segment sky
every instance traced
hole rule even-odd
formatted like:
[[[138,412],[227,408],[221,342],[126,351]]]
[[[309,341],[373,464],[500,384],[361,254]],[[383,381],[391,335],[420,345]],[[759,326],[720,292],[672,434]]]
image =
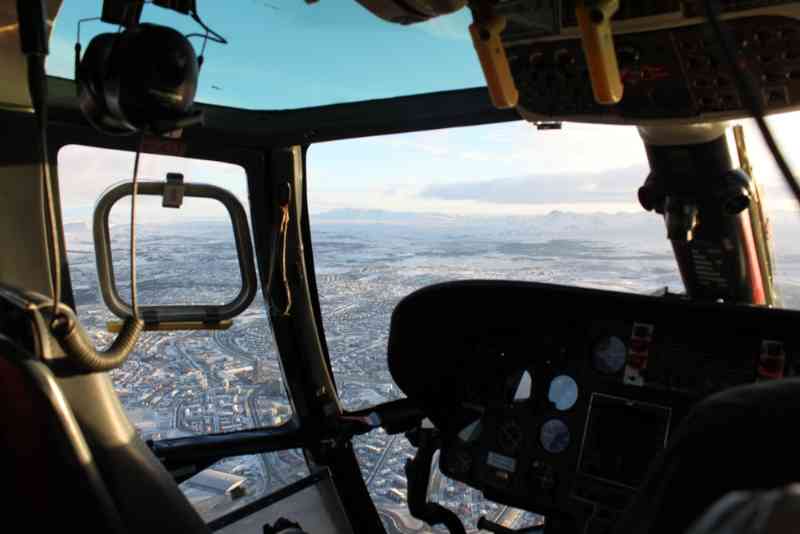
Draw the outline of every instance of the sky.
[[[311,213],[341,208],[443,213],[453,215],[541,214],[555,209],[584,212],[639,212],[636,191],[648,174],[644,147],[634,127],[568,124],[560,131],[539,131],[523,121],[511,123],[384,136],[317,144],[310,147],[308,175]],[[469,22],[466,11],[409,28],[380,21],[353,1],[325,0],[310,6],[299,0],[239,0],[232,2],[200,0],[199,12],[209,25],[230,40],[229,46],[208,43],[207,56],[200,78],[198,100],[243,108],[290,108],[483,85],[483,78],[465,29]],[[62,200],[66,220],[87,220],[100,193],[111,184],[131,177],[133,154],[82,147],[67,147],[58,155]],[[247,202],[244,171],[228,164],[144,155],[141,178],[161,180],[167,172],[184,172],[188,181],[203,181],[227,187]],[[48,66],[49,74],[72,77],[77,19],[98,15],[101,0],[67,0],[57,21]],[[765,187],[771,210],[795,209],[758,134],[749,121],[744,121],[756,176]],[[771,118],[773,129],[788,150],[800,135],[800,114],[786,114]],[[194,21],[148,5],[142,18],[190,31],[198,31]],[[81,38],[84,48],[92,34],[115,29],[97,21],[82,26]],[[174,218],[176,213],[153,209],[144,218]]]
[[[649,172],[643,144],[635,127],[565,123],[562,130],[540,131],[525,122],[501,124],[323,143],[310,147],[308,159],[310,206],[323,210],[349,204],[401,211],[415,211],[454,214],[532,215],[546,213],[555,209],[580,212],[630,212],[641,211],[635,194]],[[796,202],[790,195],[769,153],[752,121],[743,120],[748,149],[756,178],[763,187],[770,210],[796,211]],[[800,138],[800,112],[773,116],[769,121],[796,173],[800,170],[798,157],[791,152],[793,140]]]
[[[301,0],[198,0],[198,12],[209,26],[228,40],[227,46],[208,42],[198,93],[198,101],[252,109],[284,109],[404,95],[484,85],[483,75],[467,32],[470,16],[466,10],[425,23],[406,27],[386,22],[374,16],[353,0],[322,0],[310,6]],[[74,78],[74,50],[78,19],[99,16],[102,0],[65,0],[56,22],[47,68],[51,75]],[[187,34],[203,31],[191,18],[151,5],[144,8],[141,21],[169,25]],[[92,35],[103,32],[115,32],[117,28],[98,21],[81,24],[81,42],[84,51]],[[199,52],[203,40],[195,39],[193,43]]]

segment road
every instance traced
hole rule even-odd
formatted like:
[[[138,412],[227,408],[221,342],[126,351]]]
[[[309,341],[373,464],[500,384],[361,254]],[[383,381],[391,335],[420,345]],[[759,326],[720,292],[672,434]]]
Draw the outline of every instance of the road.
[[[247,352],[240,348],[230,336],[229,331],[219,330],[212,331],[212,337],[222,350],[223,353],[242,358],[251,363],[255,363],[257,356]]]
[[[386,343],[387,341],[386,339],[380,338],[366,346],[358,349],[350,353],[348,356],[351,360],[355,357],[359,356],[359,355]]]
[[[247,408],[256,428],[259,428],[263,426],[260,419],[256,405],[256,400],[258,389],[251,391],[246,400]],[[264,453],[258,455],[264,471],[265,484],[268,489],[272,487],[273,470],[270,464],[269,454]]]
[[[372,481],[380,469],[398,436],[397,435],[393,435],[387,444],[369,476],[365,482],[366,486],[369,487]]]

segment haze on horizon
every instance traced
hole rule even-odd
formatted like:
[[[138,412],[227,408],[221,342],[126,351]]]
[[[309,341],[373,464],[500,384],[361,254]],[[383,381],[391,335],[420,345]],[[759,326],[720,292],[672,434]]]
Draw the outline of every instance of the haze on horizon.
[[[339,209],[368,210],[470,216],[544,215],[555,210],[580,213],[642,212],[635,195],[648,173],[645,151],[635,127],[566,123],[561,131],[538,132],[531,124],[520,122],[409,133],[313,144],[308,153],[309,204],[312,215]],[[61,196],[66,222],[89,221],[96,201],[109,185],[132,178],[133,153],[73,145],[63,148],[58,155]],[[209,183],[229,189],[246,204],[247,194],[244,171],[238,166],[217,162],[144,154],[141,159],[140,180],[163,180],[167,172],[183,172],[187,181]],[[745,121],[748,147],[757,180],[763,186],[769,213],[796,212],[796,202],[788,191],[758,133],[750,121]],[[172,213],[144,200],[139,204],[142,220],[195,216],[225,216],[224,210],[187,209]],[[770,121],[778,140],[788,147],[787,141],[800,136],[800,112],[774,116]],[[785,152],[794,168],[800,170],[797,157],[789,151]],[[122,214],[129,209],[124,199],[113,211]]]

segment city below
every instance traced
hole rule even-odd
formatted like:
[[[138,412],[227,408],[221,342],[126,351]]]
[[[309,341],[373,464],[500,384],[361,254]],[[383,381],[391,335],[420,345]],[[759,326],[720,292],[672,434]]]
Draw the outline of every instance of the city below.
[[[636,224],[609,216],[601,221],[556,213],[525,222],[514,220],[468,224],[424,220],[376,220],[376,215],[349,213],[324,214],[314,221],[313,243],[318,285],[327,342],[340,397],[346,409],[363,408],[403,396],[388,374],[386,348],[391,313],[398,301],[420,287],[447,280],[477,278],[532,280],[648,293],[667,286],[679,290],[679,278],[658,220],[636,216]],[[117,393],[143,440],[153,440],[281,425],[293,417],[265,307],[260,297],[226,330],[145,333],[125,366],[110,373]],[[240,274],[229,226],[216,222],[184,224],[142,225],[138,235],[138,291],[140,304],[220,304],[231,300],[240,288]],[[302,451],[281,452],[226,459],[180,486],[204,518],[209,521],[309,475]],[[408,514],[404,463],[415,451],[402,435],[390,436],[379,429],[353,440],[363,477],[389,532],[428,532],[427,528]],[[106,322],[117,319],[107,309],[99,292],[91,233],[83,223],[65,225],[71,280],[80,319],[99,347],[112,341]],[[485,500],[479,492],[446,478],[435,469],[429,498],[457,512],[472,533],[481,515],[512,528],[535,525],[541,518]],[[128,299],[127,230],[111,230],[117,283],[123,297]],[[796,260],[782,266],[794,275]],[[786,282],[790,293],[797,287]]]

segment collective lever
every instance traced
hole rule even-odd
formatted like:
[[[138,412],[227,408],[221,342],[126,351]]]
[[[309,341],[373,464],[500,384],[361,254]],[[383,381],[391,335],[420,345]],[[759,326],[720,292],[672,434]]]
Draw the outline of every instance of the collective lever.
[[[423,521],[430,526],[443,525],[452,534],[467,534],[463,524],[456,514],[444,507],[436,503],[428,501],[428,489],[430,478],[431,464],[435,451],[441,447],[441,437],[436,429],[427,427],[423,425],[407,433],[406,436],[411,444],[417,448],[417,452],[413,459],[407,460],[405,468],[408,484],[408,506],[411,516]]]

